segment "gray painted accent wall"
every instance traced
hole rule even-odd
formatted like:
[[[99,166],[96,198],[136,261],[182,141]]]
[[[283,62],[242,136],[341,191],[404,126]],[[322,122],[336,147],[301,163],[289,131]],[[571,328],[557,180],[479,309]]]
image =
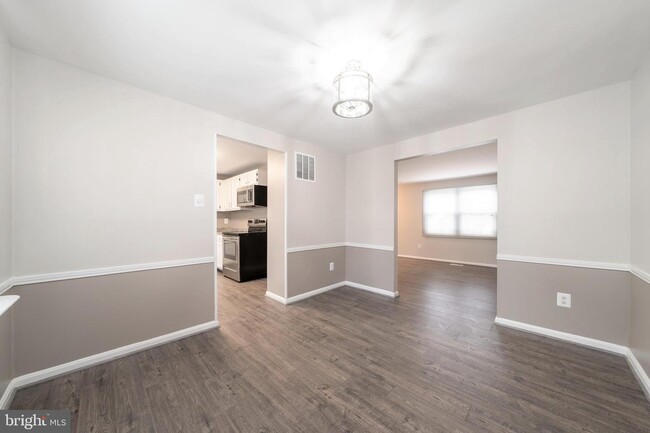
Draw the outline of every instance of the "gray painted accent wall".
[[[13,308],[11,308],[0,317],[0,396],[3,395],[9,383],[14,377],[13,372],[14,366],[13,361],[12,326],[12,320]]]
[[[294,252],[288,254],[288,296],[289,298],[331,285],[345,281],[346,275],[346,247],[336,247],[334,248],[325,248],[314,250]],[[330,272],[329,267],[329,262],[334,262],[334,270]]]
[[[650,284],[633,274],[631,278],[632,303],[631,304],[630,347],[639,362],[646,372],[646,374],[650,374]]]
[[[22,297],[14,307],[14,359],[16,376],[36,371],[204,323],[214,320],[214,265],[210,263],[203,264],[28,285],[14,287],[8,292]]]
[[[395,255],[393,251],[346,246],[346,280],[352,282],[369,286],[393,292],[396,291],[395,260]]]
[[[517,262],[498,260],[497,316],[499,317],[617,344],[627,346],[630,330],[630,272]],[[556,292],[570,293],[572,297],[572,309],[556,306]]]

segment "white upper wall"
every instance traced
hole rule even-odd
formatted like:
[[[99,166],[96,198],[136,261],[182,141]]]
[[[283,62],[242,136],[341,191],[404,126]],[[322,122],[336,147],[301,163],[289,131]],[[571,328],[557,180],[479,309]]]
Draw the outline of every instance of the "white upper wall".
[[[217,175],[220,180],[228,177],[237,175],[254,169],[267,167],[268,149],[258,146],[236,140],[223,136],[218,136],[217,159]]]
[[[631,163],[631,250],[631,265],[650,274],[650,171],[649,167],[650,159],[650,53],[648,53],[631,81],[632,114],[631,131],[632,148]]]
[[[2,29],[0,29],[0,285],[12,276],[12,154],[12,121],[11,117],[13,50]]]
[[[439,153],[498,139],[499,204],[499,228],[498,253],[502,254],[625,264],[629,263],[630,237],[630,179],[630,82],[624,82],[413,139],[348,156],[346,240],[350,242],[393,246],[395,237],[394,160],[425,154]]]
[[[650,2],[646,0],[582,0],[504,1],[468,0],[392,1],[358,0],[297,1],[293,0],[255,1],[185,1],[0,0],[0,20],[16,48],[68,64],[330,149],[351,153],[425,134],[626,80],[631,76],[642,54],[650,48]],[[330,112],[334,99],[333,80],[349,60],[359,60],[373,77],[373,114],[354,121],[339,118]]]
[[[310,222],[291,224],[287,234],[289,246],[339,242],[344,239],[344,215],[345,183],[344,158],[336,153],[145,91],[47,59],[16,50],[14,94],[14,276],[213,256],[213,179],[215,175],[214,141],[217,134],[287,152],[299,150],[316,155],[319,168],[317,183],[299,183],[288,175],[288,213],[294,220],[309,215]],[[193,208],[194,193],[205,194],[205,208]]]
[[[399,161],[397,175],[399,184],[429,182],[479,176],[497,173],[497,142],[487,144],[435,155],[422,156]]]

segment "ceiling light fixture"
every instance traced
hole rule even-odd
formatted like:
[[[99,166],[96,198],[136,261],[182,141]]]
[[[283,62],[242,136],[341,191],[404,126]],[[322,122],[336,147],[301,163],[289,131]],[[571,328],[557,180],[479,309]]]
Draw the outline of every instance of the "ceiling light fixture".
[[[373,106],[370,100],[370,86],[373,80],[369,73],[361,69],[361,64],[357,61],[349,61],[344,71],[335,77],[334,82],[337,99],[332,108],[333,112],[337,115],[344,118],[357,118],[362,117],[368,114],[372,111]]]

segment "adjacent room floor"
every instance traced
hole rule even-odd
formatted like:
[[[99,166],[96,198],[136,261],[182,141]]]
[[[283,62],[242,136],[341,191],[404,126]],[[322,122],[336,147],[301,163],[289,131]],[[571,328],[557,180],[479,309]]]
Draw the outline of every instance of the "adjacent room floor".
[[[471,266],[455,267],[440,263],[399,259],[399,299],[393,300],[350,288],[341,288],[287,307],[263,297],[265,280],[238,284],[219,276],[219,316],[221,328],[52,380],[17,392],[12,408],[70,408],[77,432],[368,432],[581,431],[585,432],[650,431],[650,406],[622,357],[495,326],[496,270]]]

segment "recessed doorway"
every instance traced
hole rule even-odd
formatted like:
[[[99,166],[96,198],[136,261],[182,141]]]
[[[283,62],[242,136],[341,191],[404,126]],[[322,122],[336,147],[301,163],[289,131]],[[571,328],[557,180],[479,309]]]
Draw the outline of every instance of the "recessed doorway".
[[[284,291],[284,279],[286,262],[283,258],[285,254],[285,227],[284,214],[286,191],[286,160],[284,152],[223,136],[218,136],[216,158],[215,238],[216,286],[221,289],[220,296],[233,296],[244,303],[247,297],[264,297],[267,292]]]
[[[427,155],[400,161],[396,165],[397,189],[397,275],[400,294],[404,300],[429,303],[449,315],[451,328],[462,325],[453,321],[461,317],[476,326],[476,332],[488,332],[496,315],[496,269],[497,265],[498,207],[497,142],[491,142],[486,144],[434,155]],[[420,288],[409,293],[408,287]]]

